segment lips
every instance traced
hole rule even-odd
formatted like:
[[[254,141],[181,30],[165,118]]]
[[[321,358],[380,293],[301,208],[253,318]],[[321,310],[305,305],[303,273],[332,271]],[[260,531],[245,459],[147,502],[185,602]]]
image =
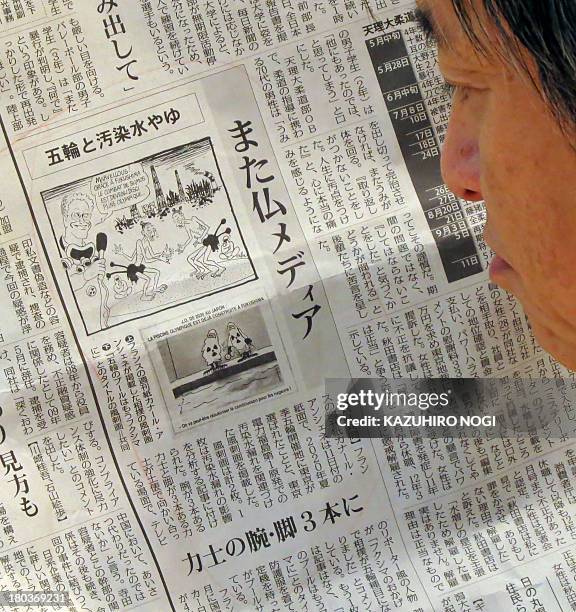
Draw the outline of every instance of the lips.
[[[489,273],[490,279],[494,282],[501,275],[514,270],[514,269],[507,259],[498,254],[499,248],[499,241],[495,239],[487,224],[484,229],[484,240],[487,246],[494,252],[494,256],[489,265]],[[494,248],[493,243],[498,247]]]
[[[496,253],[489,266],[489,274],[491,279],[498,276],[505,272],[513,270],[512,266],[502,257],[497,254]]]

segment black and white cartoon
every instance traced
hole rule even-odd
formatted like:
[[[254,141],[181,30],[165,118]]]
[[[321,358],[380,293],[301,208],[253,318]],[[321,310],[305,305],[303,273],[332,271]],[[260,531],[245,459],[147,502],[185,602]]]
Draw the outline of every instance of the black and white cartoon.
[[[214,329],[210,329],[207,335],[202,348],[202,354],[207,365],[208,369],[203,372],[207,374],[224,367],[223,361],[222,350],[217,331]]]
[[[252,339],[241,330],[235,322],[231,321],[227,324],[226,359],[228,360],[234,357],[238,357],[238,361],[242,361],[249,358],[256,353],[254,347]]]
[[[54,242],[87,335],[164,310],[169,307],[196,300],[254,281],[257,277],[217,162],[210,137],[159,152],[126,165],[104,171],[40,193],[52,228]],[[222,253],[230,247],[223,246],[230,239],[246,256],[230,265]]]
[[[90,233],[93,225],[92,218],[94,207],[94,202],[90,197],[79,192],[63,198],[61,205],[61,209],[64,231],[60,238],[60,244],[64,253],[62,260],[63,264],[75,278],[75,282],[84,285],[88,281],[105,272],[105,264],[102,252],[106,250],[107,239],[105,234],[98,234],[96,241],[100,243],[98,248],[94,242],[89,239]],[[95,262],[99,263],[92,267]]]
[[[112,288],[115,295],[117,299],[121,300],[126,298],[132,294],[133,288],[132,284],[125,279],[120,276],[116,276],[114,279]]]
[[[178,245],[177,249],[179,253],[184,253],[191,242],[192,244],[192,251],[187,254],[187,262],[192,268],[192,275],[201,280],[209,273],[213,278],[219,276],[225,271],[225,267],[218,264],[210,259],[211,251],[210,244],[213,244],[209,231],[209,227],[197,217],[194,216],[187,220],[183,213],[177,210],[173,215],[177,228],[184,228],[187,234],[187,241]]]
[[[167,244],[162,252],[158,253],[154,251],[153,244],[158,237],[158,232],[150,222],[141,222],[141,229],[142,237],[137,240],[134,251],[131,255],[126,254],[121,245],[116,245],[113,252],[125,258],[129,262],[126,266],[111,261],[110,267],[116,269],[106,274],[108,280],[113,276],[124,274],[132,284],[136,285],[140,280],[144,284],[140,299],[146,301],[153,300],[157,293],[163,293],[167,288],[167,284],[159,284],[160,270],[151,267],[147,264],[159,261],[170,263],[172,253]]]
[[[277,332],[272,333],[273,319],[270,314],[266,315],[261,304],[237,310],[232,314],[197,325],[156,342],[152,355],[162,386],[171,419],[176,430],[185,428],[203,415],[232,406],[254,401],[286,386],[286,382],[281,359],[274,345],[280,342]]]
[[[108,298],[108,288],[103,281],[106,273],[106,265],[105,254],[107,247],[107,235],[102,232],[97,233],[94,241],[90,240],[90,236],[93,225],[94,202],[91,197],[81,193],[72,193],[62,199],[61,204],[61,209],[63,232],[59,239],[59,243],[62,250],[61,261],[69,276],[71,284],[76,293],[86,288],[85,294],[89,298],[97,299],[101,326],[106,326],[109,317]]]
[[[236,259],[245,259],[246,255],[231,239],[229,233],[222,236],[220,244],[219,255],[220,260],[225,261],[230,261]]]

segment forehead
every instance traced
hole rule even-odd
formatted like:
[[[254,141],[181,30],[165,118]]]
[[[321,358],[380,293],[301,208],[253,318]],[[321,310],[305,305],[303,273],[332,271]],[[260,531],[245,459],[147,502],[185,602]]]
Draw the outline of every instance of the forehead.
[[[417,21],[429,39],[437,45],[439,56],[459,64],[464,64],[476,70],[501,70],[502,64],[509,53],[503,53],[505,45],[499,29],[493,19],[489,18],[483,0],[416,0],[417,9],[415,13]]]
[[[465,17],[469,27],[480,40],[488,38],[488,29],[482,2],[475,0],[416,0],[417,9],[415,13],[418,23],[426,34],[442,51],[455,50],[464,46],[470,46],[471,41],[469,36],[462,26],[461,17]]]
[[[85,208],[89,208],[88,203],[82,200],[72,200],[69,205],[69,207],[72,211],[72,209]]]
[[[431,38],[438,47],[443,47],[448,45],[448,40],[443,28],[440,24],[438,16],[438,3],[433,0],[417,0],[415,14],[417,22],[427,37]]]

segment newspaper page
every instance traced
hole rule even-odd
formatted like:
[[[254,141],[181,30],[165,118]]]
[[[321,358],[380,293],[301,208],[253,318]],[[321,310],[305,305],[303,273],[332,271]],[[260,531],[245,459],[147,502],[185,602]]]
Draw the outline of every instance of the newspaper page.
[[[485,214],[482,204],[460,201],[442,184],[439,161],[450,105],[431,49],[416,25],[411,1],[391,0],[1,0],[0,5],[0,122],[2,129],[0,200],[0,609],[189,611],[576,611],[576,450],[568,432],[552,441],[535,435],[494,439],[326,436],[324,415],[335,408],[327,379],[574,378],[536,346],[521,308],[512,297],[489,283],[485,267],[491,255],[481,237]]]

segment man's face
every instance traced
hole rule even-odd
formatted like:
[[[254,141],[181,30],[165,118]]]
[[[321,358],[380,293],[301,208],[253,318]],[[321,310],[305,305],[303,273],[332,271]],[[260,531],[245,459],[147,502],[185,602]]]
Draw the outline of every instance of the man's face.
[[[92,226],[92,210],[86,201],[78,200],[72,200],[69,204],[66,217],[65,216],[64,222],[65,226],[69,229],[68,233],[77,240],[82,243],[87,239],[90,230]]]
[[[157,234],[157,233],[155,229],[152,225],[146,225],[143,229],[144,236],[149,240],[154,240]]]
[[[488,215],[483,237],[496,255],[490,266],[490,279],[520,299],[540,345],[569,368],[576,369],[576,276],[574,269],[576,254],[576,153],[525,73],[498,57],[480,57],[465,35],[449,0],[419,0],[420,7],[426,10],[450,44],[439,44],[439,66],[446,80],[456,86],[451,117],[442,156],[442,172],[447,185],[457,196],[469,200],[485,200]],[[496,34],[488,24],[488,36]],[[488,49],[496,47],[488,42]]]

